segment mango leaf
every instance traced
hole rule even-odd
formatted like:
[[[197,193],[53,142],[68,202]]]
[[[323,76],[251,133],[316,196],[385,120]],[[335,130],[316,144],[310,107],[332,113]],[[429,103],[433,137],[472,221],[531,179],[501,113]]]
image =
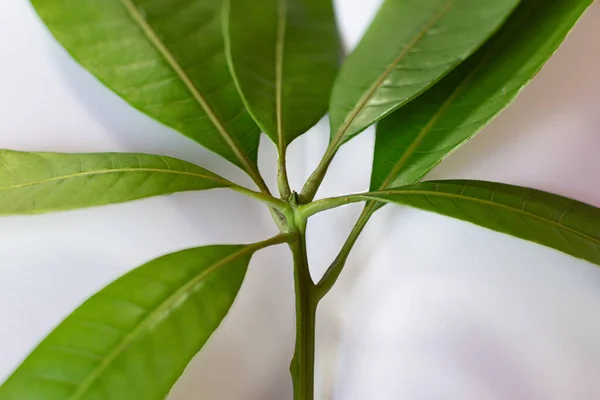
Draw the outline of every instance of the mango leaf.
[[[342,67],[333,89],[330,107],[332,146],[336,147],[418,95],[463,61],[497,30],[520,0],[386,0],[360,43]]]
[[[33,5],[54,36],[71,54],[80,63],[106,85],[134,107],[205,146],[248,172],[257,181],[256,162],[260,131],[248,114],[229,73],[225,57],[221,26],[222,0],[32,0]]]
[[[290,142],[313,126],[326,112],[332,85],[336,75],[341,53],[332,0],[228,0],[224,17],[227,54],[234,77],[249,110],[262,130],[281,148],[285,148]]]
[[[558,47],[577,20],[592,1],[588,0],[528,0],[518,7],[498,33],[466,62],[421,96],[379,122],[376,134],[376,142],[371,183],[371,191],[391,186],[401,186],[417,182],[450,153],[472,137],[514,100],[518,93],[537,73]]]
[[[406,205],[448,216],[476,224],[487,228],[541,244],[600,265],[600,209],[581,202],[557,195],[533,189],[493,182],[462,180],[449,180],[447,181],[433,181],[375,192],[370,192],[360,198],[368,200],[373,200]]]
[[[0,215],[19,214],[30,214],[118,203],[154,196],[184,191],[199,190],[232,186],[233,184],[213,173],[193,164],[173,158],[147,154],[125,153],[93,153],[81,154],[37,153],[0,150]]]
[[[254,245],[216,245],[185,250],[158,258],[128,273],[94,295],[62,322],[32,353],[0,388],[0,398],[6,400],[77,400],[81,399],[142,400],[163,400],[193,356],[200,350],[227,313],[235,298],[244,278],[251,256],[257,249],[282,242],[280,236]]]

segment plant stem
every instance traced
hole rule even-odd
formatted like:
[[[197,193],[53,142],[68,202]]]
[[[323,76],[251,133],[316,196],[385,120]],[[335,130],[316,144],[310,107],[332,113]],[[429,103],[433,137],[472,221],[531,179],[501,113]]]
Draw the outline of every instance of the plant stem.
[[[262,176],[258,170],[258,168],[254,168],[251,174],[250,172],[249,174],[254,183],[256,184],[260,191],[266,195],[270,196],[272,194],[271,193]]]
[[[336,197],[326,198],[310,202],[299,207],[299,211],[303,216],[304,218],[308,218],[320,212],[335,208],[356,202],[365,201],[360,194],[354,194],[352,195],[342,196]]]
[[[233,190],[262,202],[268,205],[271,214],[274,221],[282,233],[283,232],[287,231],[286,219],[284,215],[285,210],[289,208],[289,205],[285,202],[272,196],[272,195],[254,191],[245,187],[227,181],[230,185],[229,187]]]
[[[281,198],[287,200],[291,194],[291,190],[289,182],[287,173],[286,158],[286,153],[285,149],[279,149],[278,164],[278,171],[277,178],[278,188]]]
[[[315,285],[310,275],[306,245],[305,233],[306,229],[306,219],[294,209],[294,223],[295,239],[288,244],[293,254],[296,307],[296,340],[294,356],[290,367],[293,383],[294,400],[314,400],[314,372],[315,350],[315,332],[316,312],[318,301],[314,294]]]
[[[336,282],[340,275],[345,265],[349,255],[358,238],[368,222],[373,213],[379,208],[377,203],[370,201],[365,206],[356,223],[344,244],[338,255],[326,271],[322,278],[315,287],[315,294],[317,301],[321,299],[329,292]]]
[[[337,149],[330,144],[316,169],[307,180],[301,192],[300,197],[303,204],[310,203],[314,198],[323,180],[337,150]]]
[[[254,191],[245,187],[235,184],[231,183],[231,189],[247,196],[253,198],[262,202],[266,204],[271,207],[281,211],[286,208],[289,207],[287,203],[270,195],[259,192]]]
[[[255,251],[260,250],[267,247],[284,243],[290,243],[294,238],[292,234],[288,233],[281,233],[277,235],[265,240],[253,244],[248,246],[252,248],[254,252]]]

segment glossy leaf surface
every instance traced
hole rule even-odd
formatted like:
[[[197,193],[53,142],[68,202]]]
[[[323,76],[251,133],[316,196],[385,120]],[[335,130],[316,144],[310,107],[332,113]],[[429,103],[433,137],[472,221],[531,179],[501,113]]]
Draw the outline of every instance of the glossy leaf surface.
[[[229,73],[225,57],[221,25],[222,0],[31,0],[34,6],[55,37],[71,53],[73,57],[105,84],[133,106],[161,122],[175,129],[248,171],[254,171],[260,132],[246,111]]]
[[[225,19],[226,23],[225,32],[228,55],[233,74],[249,110],[264,132],[276,143],[283,147],[313,126],[326,113],[331,88],[337,72],[341,52],[333,7],[331,0],[228,0]]]
[[[520,89],[530,81],[554,52],[592,0],[528,0],[516,9],[502,29],[474,55],[427,92],[387,117],[378,123],[371,187],[371,191],[391,186],[401,186],[417,182],[438,163],[479,131],[516,97]]]
[[[193,356],[199,351],[227,313],[241,285],[252,254],[256,248],[252,246],[223,245],[194,248],[167,255],[141,266],[117,280],[90,298],[59,325],[32,353],[0,388],[0,400],[78,400],[82,399],[141,400],[163,400]]]
[[[154,155],[130,153],[92,153],[74,154],[52,153],[35,153],[0,150],[0,215],[40,213],[125,202],[148,197],[184,191],[199,190],[231,186],[230,182],[213,173],[193,164],[173,158]]]
[[[492,182],[459,180],[425,182],[414,185],[371,193],[361,198],[371,200],[376,200],[406,205],[470,222],[487,228],[541,244],[600,265],[600,209],[587,204],[554,194],[527,188]]]
[[[330,107],[332,142],[337,145],[349,139],[425,90],[465,59],[483,43],[503,22],[520,0],[386,0],[360,43],[344,64],[334,87]]]

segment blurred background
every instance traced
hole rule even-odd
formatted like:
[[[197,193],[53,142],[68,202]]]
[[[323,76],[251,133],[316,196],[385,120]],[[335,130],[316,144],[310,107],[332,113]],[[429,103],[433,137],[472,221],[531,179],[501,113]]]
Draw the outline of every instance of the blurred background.
[[[376,214],[359,242],[338,284],[318,309],[317,400],[455,399],[460,400],[590,400],[600,398],[600,271],[592,265],[553,250],[450,219],[420,211],[388,206]],[[268,237],[276,231],[262,205],[223,190],[149,199],[127,204],[31,217],[0,218],[0,381],[4,380],[41,339],[85,298],[128,270],[165,253],[211,243],[248,243]],[[26,0],[0,0],[0,148],[36,151],[94,152],[99,151],[132,151],[158,153],[192,161],[242,183],[250,184],[240,171],[185,138],[132,109],[81,68],[52,39]],[[600,24],[600,4],[595,3],[546,67],[511,106],[483,132],[436,168],[434,178],[475,178],[536,187],[600,206]],[[294,341],[294,315],[291,261],[284,245],[258,252],[232,311],[175,387],[168,400],[291,400],[291,382],[288,372]],[[373,131],[368,131],[345,145],[334,162],[320,193],[320,197],[365,190],[369,182]],[[309,248],[312,273],[317,280],[334,257],[361,209],[357,204],[316,216],[309,224]],[[314,168],[328,141],[327,120],[322,122],[290,146],[289,164],[292,186],[298,189]],[[348,48],[355,45],[380,4],[380,0],[337,0],[338,18]],[[273,185],[276,156],[273,145],[263,138],[260,167]]]

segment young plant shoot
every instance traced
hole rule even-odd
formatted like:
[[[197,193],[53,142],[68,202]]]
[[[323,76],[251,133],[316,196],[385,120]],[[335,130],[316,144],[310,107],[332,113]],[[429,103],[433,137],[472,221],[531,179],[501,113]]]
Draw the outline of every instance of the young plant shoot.
[[[426,181],[428,171],[475,135],[513,100],[552,55],[593,0],[385,0],[357,48],[344,57],[332,0],[30,0],[42,22],[78,63],[133,107],[214,152],[247,173],[255,187],[240,186],[199,165],[162,155],[127,153],[43,153],[0,150],[0,215],[34,214],[119,203],[179,192],[216,189],[237,191],[267,206],[280,233],[259,243],[202,246],[168,254],[137,267],[89,298],[39,344],[0,387],[0,400],[164,400],[192,358],[200,351],[234,303],[252,256],[268,246],[289,246],[294,264],[296,311],[296,345],[291,367],[294,400],[314,400],[315,316],[320,301],[332,288],[342,272],[355,242],[372,215],[385,204],[413,207],[451,217],[541,244],[600,265],[600,208],[550,193],[501,183],[464,180]],[[370,189],[362,193],[315,199],[322,181],[339,148],[373,124],[377,129]],[[357,201],[364,204],[363,211],[337,257],[319,281],[310,278],[305,229],[312,215]],[[290,187],[286,162],[287,146],[327,115],[330,123],[330,142],[320,162],[303,187]],[[257,166],[259,138],[264,133],[277,147],[277,191],[269,190]]]

